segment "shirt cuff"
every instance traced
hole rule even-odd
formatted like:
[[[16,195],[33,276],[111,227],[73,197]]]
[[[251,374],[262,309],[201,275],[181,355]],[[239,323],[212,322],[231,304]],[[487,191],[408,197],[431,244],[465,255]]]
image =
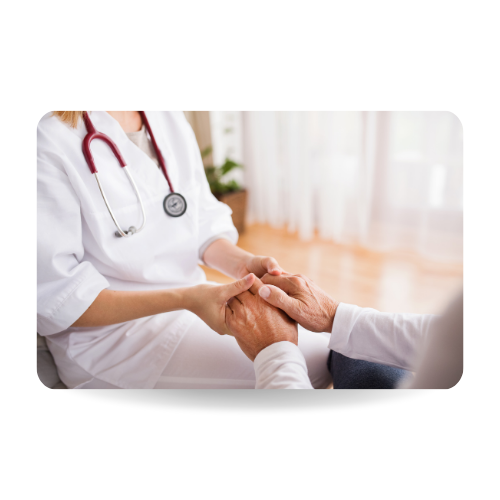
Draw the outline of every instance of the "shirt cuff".
[[[342,352],[346,345],[348,344],[350,335],[352,331],[357,317],[361,309],[359,306],[348,304],[340,303],[337,308],[334,319],[328,348],[337,352]]]
[[[313,389],[308,376],[307,367],[304,356],[298,347],[293,343],[286,341],[282,341],[270,345],[261,351],[256,357],[254,361],[254,366],[256,377],[256,389]]]
[[[92,267],[87,270],[83,278],[67,296],[61,299],[57,307],[47,315],[43,314],[37,314],[37,332],[44,336],[58,333],[67,329],[87,310],[97,297],[101,291],[109,287],[109,282],[99,273]]]
[[[234,243],[234,239],[231,234],[232,233],[220,233],[210,238],[202,244],[199,250],[199,258],[201,262],[205,265],[207,265],[204,260],[203,256],[205,252],[211,244],[215,242],[216,240],[223,239],[230,241],[232,243]]]

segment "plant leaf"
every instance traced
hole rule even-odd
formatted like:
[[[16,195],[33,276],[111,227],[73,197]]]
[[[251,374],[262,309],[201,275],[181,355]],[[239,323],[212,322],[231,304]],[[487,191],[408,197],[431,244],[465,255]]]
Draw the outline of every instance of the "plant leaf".
[[[224,175],[231,171],[235,168],[241,168],[244,166],[242,165],[237,163],[227,158],[226,157],[225,163],[220,167],[221,171],[221,174]]]
[[[201,154],[202,159],[209,155],[212,151],[212,147],[213,146],[209,145],[200,152]]]

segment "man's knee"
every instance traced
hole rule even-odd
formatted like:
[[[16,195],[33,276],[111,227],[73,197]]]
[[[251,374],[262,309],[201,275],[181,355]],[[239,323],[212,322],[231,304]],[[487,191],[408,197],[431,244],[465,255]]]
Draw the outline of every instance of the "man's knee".
[[[328,360],[328,368],[332,377],[335,389],[393,389],[410,373],[405,370],[362,360],[353,359],[331,350]]]

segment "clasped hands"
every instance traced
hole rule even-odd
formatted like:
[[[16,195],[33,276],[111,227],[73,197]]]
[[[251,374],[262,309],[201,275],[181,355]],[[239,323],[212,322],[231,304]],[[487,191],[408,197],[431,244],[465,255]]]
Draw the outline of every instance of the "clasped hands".
[[[201,285],[197,287],[206,296],[196,299],[196,309],[190,308],[214,330],[221,335],[231,335],[235,338],[243,352],[253,361],[260,351],[277,342],[288,341],[298,345],[298,324],[313,332],[331,332],[335,313],[339,303],[330,297],[311,280],[303,275],[294,275],[282,272],[278,275],[264,274],[260,280],[252,273],[229,285]]]

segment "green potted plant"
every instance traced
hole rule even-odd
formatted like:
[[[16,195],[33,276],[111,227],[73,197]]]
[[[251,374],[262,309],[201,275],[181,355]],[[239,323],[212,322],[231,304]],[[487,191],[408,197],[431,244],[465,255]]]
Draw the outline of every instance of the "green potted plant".
[[[243,233],[245,225],[245,214],[246,210],[247,194],[246,190],[241,187],[238,182],[233,179],[224,181],[224,177],[230,172],[237,168],[242,168],[244,166],[227,158],[221,166],[206,165],[205,170],[206,176],[210,186],[211,191],[218,200],[227,204],[233,211],[232,216],[233,222],[240,235]],[[212,147],[208,145],[201,153],[202,158],[206,158],[212,151]]]

